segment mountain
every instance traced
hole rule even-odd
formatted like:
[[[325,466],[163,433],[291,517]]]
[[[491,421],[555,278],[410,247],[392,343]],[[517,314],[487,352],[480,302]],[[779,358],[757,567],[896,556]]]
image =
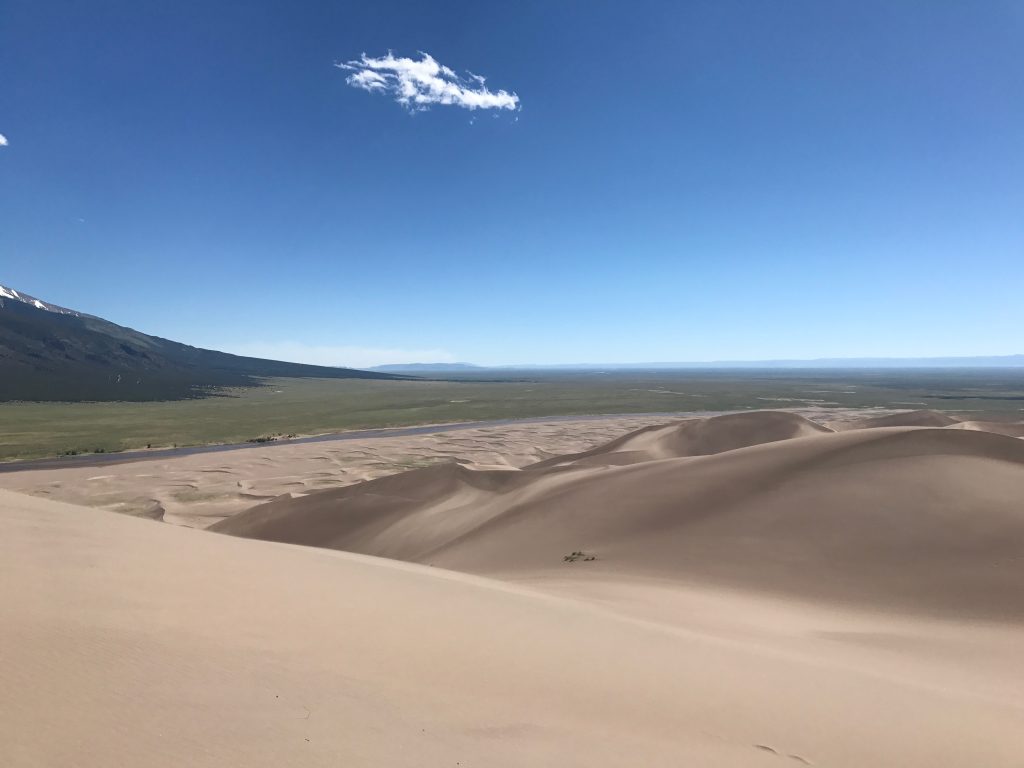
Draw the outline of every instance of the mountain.
[[[463,371],[484,370],[483,366],[466,363],[455,362],[457,363],[423,363],[389,364],[375,366],[369,369],[374,371],[387,372],[456,372]]]
[[[245,357],[199,348],[142,333],[94,316],[45,302],[0,284],[0,401],[22,400],[51,401],[169,400],[205,396],[220,387],[253,386],[262,377],[397,379],[404,378],[386,373],[300,364]]]

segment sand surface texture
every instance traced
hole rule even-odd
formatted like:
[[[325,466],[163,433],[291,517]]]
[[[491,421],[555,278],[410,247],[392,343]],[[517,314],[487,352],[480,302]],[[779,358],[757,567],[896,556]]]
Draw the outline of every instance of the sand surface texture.
[[[280,442],[215,453],[147,459],[143,461],[0,472],[0,487],[66,502],[201,528],[287,493],[297,494],[349,485],[413,469],[453,463],[482,468],[514,468],[596,447],[644,427],[664,425],[665,415],[628,415],[618,417],[576,418],[544,422],[500,423],[489,426],[410,436],[360,437],[333,442],[303,443]],[[806,408],[793,410],[818,420],[857,419],[863,411]],[[873,412],[888,414],[887,410],[873,408]]]
[[[333,442],[296,444],[276,443],[211,454],[201,454],[94,467],[84,466],[0,473],[0,487],[57,500],[194,527],[206,527],[219,520],[284,494],[338,487],[416,468],[452,463],[484,467],[518,467],[549,457],[590,448],[641,427],[665,422],[662,416],[624,416],[615,418],[498,425],[425,435],[355,439]]]
[[[921,414],[840,432],[792,413],[762,412],[682,421],[504,470],[444,464],[261,504],[212,526],[226,536],[0,490],[0,763],[15,766],[782,766],[1021,767],[1024,748],[1024,440],[959,422],[936,426]]]

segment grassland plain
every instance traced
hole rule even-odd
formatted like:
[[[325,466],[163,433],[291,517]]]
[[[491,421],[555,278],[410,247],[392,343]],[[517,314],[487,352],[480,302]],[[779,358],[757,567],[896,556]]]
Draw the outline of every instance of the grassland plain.
[[[564,415],[700,411],[801,407],[874,407],[947,410],[974,418],[1017,420],[1024,418],[1024,369],[856,370],[643,371],[587,372],[490,371],[462,374],[442,380],[390,381],[302,379],[267,379],[258,387],[222,390],[217,396],[194,400],[156,402],[58,403],[0,403],[0,460],[26,459],[75,452],[116,451],[139,448],[240,442],[281,434],[318,434],[353,429]]]

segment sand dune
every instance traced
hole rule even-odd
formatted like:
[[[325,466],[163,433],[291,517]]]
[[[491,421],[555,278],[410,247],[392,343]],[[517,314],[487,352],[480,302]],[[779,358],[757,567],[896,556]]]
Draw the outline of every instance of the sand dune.
[[[662,423],[665,417],[624,415],[620,417],[512,424],[412,436],[349,439],[345,441],[297,444],[280,443],[225,452],[106,465],[101,468],[74,466],[0,473],[0,487],[75,504],[98,507],[123,514],[146,516],[189,527],[203,527],[286,493],[300,493],[348,485],[416,468],[456,462],[479,467],[519,467],[556,455],[585,450],[642,427]]]
[[[476,470],[455,465],[424,469],[344,488],[272,501],[217,524],[212,530],[243,536],[365,553],[504,578],[568,568],[717,585],[814,600],[934,614],[1024,620],[1024,507],[1024,442],[1007,436],[967,429],[875,428],[830,433],[785,414],[742,414],[752,436],[771,437],[783,430],[802,435],[699,456],[650,460],[621,466],[580,465],[578,458],[543,463],[521,470]],[[735,442],[736,417],[716,417],[689,428],[684,424],[661,430],[645,430],[585,456],[589,461],[640,444],[648,451],[703,449]],[[575,551],[597,559],[565,563],[564,557]]]
[[[845,767],[1019,766],[1024,719],[1019,662],[1021,628],[820,611],[706,588],[667,591],[651,582],[584,580],[599,600],[567,599],[439,569],[336,552],[237,539],[0,491],[0,658],[0,748],[5,766],[274,766],[664,766],[694,765],[723,768],[798,765]],[[654,602],[669,618],[626,617],[610,601],[616,592],[629,611]],[[892,454],[908,452],[900,432]]]
[[[793,765],[1019,768],[1024,748],[1024,507],[1024,441],[1012,436],[1017,426],[955,421],[944,426],[880,426],[834,431],[791,413],[756,412],[649,426],[584,451],[585,435],[553,427],[538,438],[576,451],[544,459],[523,434],[512,461],[472,462],[456,455],[396,474],[410,447],[346,446],[347,456],[302,454],[304,476],[279,473],[288,449],[248,452],[248,470],[219,456],[215,465],[132,466],[142,506],[155,514],[165,493],[144,494],[147,479],[185,499],[227,481],[254,502],[273,488],[282,494],[213,526],[234,538],[0,490],[0,757],[4,766],[398,766],[701,766],[727,768]],[[510,456],[504,432],[453,436],[447,448],[424,438],[416,449]],[[374,463],[393,455],[387,475],[316,491],[316,478],[335,479],[350,461]],[[106,469],[77,482],[110,485],[119,469]]]
[[[588,451],[567,456],[554,457],[531,466],[532,469],[557,466],[582,465],[630,464],[659,459],[714,454],[759,444],[818,434],[829,433],[833,430],[796,413],[780,411],[760,411],[728,414],[712,418],[691,418],[673,424],[653,426],[636,431]]]
[[[902,426],[907,427],[930,427],[939,428],[955,425],[959,423],[958,419],[949,414],[933,410],[916,410],[873,417],[856,419],[848,423],[848,428],[866,429],[870,428]]]
[[[967,421],[960,421],[950,425],[946,428],[953,429],[962,429],[989,432],[1014,437],[1024,437],[1024,424],[1020,423],[1011,423],[984,421],[969,420]]]

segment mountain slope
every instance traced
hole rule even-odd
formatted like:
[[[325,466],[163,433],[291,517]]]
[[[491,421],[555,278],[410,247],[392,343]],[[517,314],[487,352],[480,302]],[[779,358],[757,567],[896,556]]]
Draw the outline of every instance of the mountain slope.
[[[376,372],[289,363],[238,356],[194,347],[135,331],[100,318],[53,305],[0,285],[0,401],[19,400],[132,400],[137,401],[187,398],[205,395],[214,387],[255,385],[260,376],[395,379],[403,377]]]

